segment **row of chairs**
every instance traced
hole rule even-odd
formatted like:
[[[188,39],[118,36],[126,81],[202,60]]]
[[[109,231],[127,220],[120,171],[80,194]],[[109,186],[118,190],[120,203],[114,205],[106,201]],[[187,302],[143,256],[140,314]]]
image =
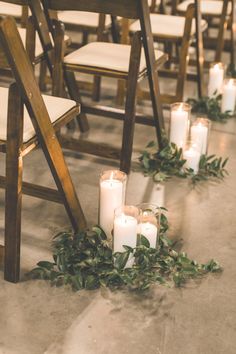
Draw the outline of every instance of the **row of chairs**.
[[[32,195],[64,204],[73,228],[77,231],[86,227],[86,221],[67,168],[57,136],[61,127],[79,114],[80,107],[78,95],[74,88],[75,82],[70,60],[61,68],[62,62],[52,61],[53,56],[58,60],[64,45],[64,32],[59,23],[53,24],[51,36],[49,35],[50,25],[41,4],[38,0],[16,1],[18,4],[29,5],[33,18],[28,20],[28,30],[26,34],[26,46],[29,56],[24,48],[22,39],[13,19],[9,17],[0,19],[0,41],[3,52],[1,56],[1,67],[5,68],[9,64],[15,80],[10,89],[2,88],[1,98],[5,98],[4,119],[1,120],[0,150],[6,154],[6,176],[0,178],[0,186],[6,189],[4,273],[5,279],[16,283],[20,276],[20,257],[21,213],[22,193]],[[121,169],[128,171],[130,167],[135,116],[135,86],[141,77],[148,74],[153,105],[154,117],[154,123],[159,141],[161,141],[161,132],[163,128],[162,110],[159,100],[159,90],[157,73],[155,65],[162,61],[165,55],[157,52],[157,59],[155,56],[150,26],[148,7],[145,0],[130,1],[128,7],[126,0],[119,0],[115,3],[109,0],[100,1],[94,0],[89,2],[81,1],[70,5],[80,11],[89,11],[136,19],[140,19],[142,26],[142,31],[134,34],[132,47],[117,44],[121,50],[127,61],[122,63],[117,63],[122,66],[113,71],[104,70],[102,74],[110,76],[114,73],[118,78],[127,79],[128,83],[128,89],[121,154]],[[23,157],[33,149],[39,143],[42,148],[57,186],[57,191],[22,181]],[[66,99],[50,96],[42,96],[34,76],[33,67],[36,59],[31,57],[35,46],[34,27],[36,27],[43,53],[46,58],[48,67],[51,72],[54,86],[53,93],[61,91],[65,83],[72,98],[76,95],[76,100]],[[86,121],[82,121],[80,116],[81,129],[86,129]],[[54,10],[58,2],[47,4]],[[68,2],[62,0],[61,4],[67,8]],[[116,117],[121,118],[121,113],[113,112]],[[97,68],[94,73],[101,73],[101,68]],[[52,35],[56,42],[53,48]],[[27,107],[27,112],[23,107],[23,103]],[[85,67],[80,63],[81,70]]]
[[[159,144],[161,147],[164,128],[162,101],[165,97],[161,97],[157,71],[167,61],[167,55],[159,50],[154,50],[153,33],[155,41],[165,40],[165,36],[160,36],[159,27],[153,25],[155,17],[165,15],[149,14],[149,5],[154,12],[157,3],[143,0],[120,0],[113,1],[109,0],[43,0],[16,0],[3,2],[30,8],[32,16],[27,19],[27,29],[17,29],[11,18],[2,19],[0,25],[1,45],[16,82],[8,89],[2,89],[5,100],[5,117],[1,131],[5,132],[0,138],[0,151],[6,152],[6,176],[0,178],[0,186],[6,188],[5,249],[5,279],[16,282],[20,279],[20,250],[21,196],[22,192],[64,204],[72,225],[75,231],[86,227],[86,221],[62,154],[61,145],[79,151],[120,160],[120,169],[128,173],[130,170],[135,123],[154,125]],[[108,42],[91,42],[68,54],[64,44],[70,40],[65,37],[63,24],[55,20],[55,11],[59,16],[66,12],[75,11],[99,14],[101,22],[110,17],[110,22],[113,26],[113,37],[115,39],[117,19],[122,18],[130,19],[129,31],[132,36],[132,46]],[[87,106],[82,102],[75,76],[77,72],[126,80],[127,88],[125,110],[110,109],[97,105]],[[123,131],[120,150],[114,149],[107,145],[99,145],[85,142],[60,134],[60,128],[70,122],[76,115],[81,132],[89,129],[86,113],[106,116],[123,121]],[[177,28],[182,28],[176,37],[176,45],[181,41],[182,47],[180,62],[184,64],[178,73],[179,81],[185,77],[189,45],[193,38],[194,22],[197,42],[198,78],[202,76],[202,46],[201,42],[202,26],[200,8],[197,0],[187,8],[186,21],[177,24]],[[59,191],[22,182],[22,158],[39,143],[41,145]],[[146,76],[148,77],[150,95],[153,111],[153,117],[149,118],[136,113],[136,94],[139,81]],[[33,66],[43,58],[46,60],[47,67],[52,77],[53,96],[42,96],[33,74]],[[6,59],[1,55],[1,67],[6,68]],[[68,93],[71,99],[59,98],[54,96],[64,97]],[[201,81],[199,81],[199,93],[201,94]],[[177,86],[177,93],[184,88]],[[27,53],[23,48],[22,40],[25,45]],[[26,105],[28,113],[22,109]],[[170,43],[174,42],[171,36]],[[173,101],[167,98],[168,103]],[[181,97],[176,95],[174,99]]]

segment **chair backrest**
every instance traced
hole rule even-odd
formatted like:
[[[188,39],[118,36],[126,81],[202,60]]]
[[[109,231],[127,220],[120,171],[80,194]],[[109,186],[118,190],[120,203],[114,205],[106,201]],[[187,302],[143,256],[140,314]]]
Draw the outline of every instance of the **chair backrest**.
[[[143,45],[145,53],[151,97],[152,101],[156,103],[153,106],[154,116],[158,117],[159,123],[157,130],[158,139],[161,145],[162,137],[161,133],[164,129],[164,121],[162,109],[160,102],[160,95],[157,74],[155,70],[155,58],[153,40],[151,28],[149,8],[147,0],[88,0],[42,0],[45,10],[51,9],[56,11],[61,10],[83,11],[100,13],[123,17],[131,19],[136,19],[140,21],[142,35]]]

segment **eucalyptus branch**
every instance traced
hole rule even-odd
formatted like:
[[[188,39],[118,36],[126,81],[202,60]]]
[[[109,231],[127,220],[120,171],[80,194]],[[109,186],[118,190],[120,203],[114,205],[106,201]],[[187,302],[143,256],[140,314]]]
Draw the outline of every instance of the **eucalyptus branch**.
[[[212,97],[203,97],[198,99],[190,98],[186,102],[192,106],[192,113],[198,113],[208,117],[211,121],[225,122],[228,120],[227,119],[231,118],[233,114],[231,111],[221,112],[221,105],[222,95],[216,95]]]
[[[178,148],[174,143],[170,143],[166,139],[164,143],[164,148],[160,150],[157,149],[157,144],[153,141],[149,143],[146,147],[139,158],[140,166],[141,171],[147,176],[151,176],[155,182],[162,182],[168,179],[173,176],[183,177],[183,178],[187,177],[186,171],[184,172],[183,168],[185,161],[182,157],[182,149],[178,149]]]
[[[228,176],[228,172],[225,168],[226,165],[228,161],[228,158],[227,158],[223,160],[222,157],[218,158],[214,155],[206,156],[208,155],[202,155],[200,159],[199,166],[199,170],[197,174],[194,174],[193,171],[188,170],[193,183],[200,181],[208,180],[209,178],[214,177],[212,178],[223,179],[227,174]]]
[[[150,248],[150,243],[145,237],[141,235],[138,247],[133,248],[124,245],[125,251],[112,254],[112,250],[108,245],[106,236],[102,229],[96,226],[90,231],[85,231],[74,234],[71,232],[62,232],[55,236],[53,244],[53,262],[43,261],[39,262],[36,268],[29,273],[30,277],[44,279],[50,281],[52,285],[60,286],[69,284],[74,290],[87,289],[94,289],[104,286],[112,288],[128,287],[133,290],[146,290],[154,283],[182,286],[189,279],[200,277],[210,272],[218,272],[223,270],[219,264],[213,260],[205,264],[199,264],[195,261],[189,259],[185,253],[178,253],[172,247],[172,243],[167,237],[164,230],[168,229],[168,222],[166,218],[161,218],[162,225],[158,248]],[[132,254],[134,256],[135,262],[131,268],[126,268],[127,261]]]
[[[140,165],[140,169],[144,174],[146,176],[151,176],[156,183],[162,182],[174,176],[185,178],[191,178],[193,183],[206,180],[210,178],[223,179],[228,173],[225,167],[229,159],[227,158],[223,160],[222,157],[217,157],[214,155],[206,156],[208,155],[202,155],[199,163],[199,170],[196,175],[192,169],[185,168],[186,160],[182,158],[182,149],[180,149],[173,143],[169,143],[166,139],[164,148],[161,150],[157,150],[157,144],[153,142],[150,142],[139,158]]]

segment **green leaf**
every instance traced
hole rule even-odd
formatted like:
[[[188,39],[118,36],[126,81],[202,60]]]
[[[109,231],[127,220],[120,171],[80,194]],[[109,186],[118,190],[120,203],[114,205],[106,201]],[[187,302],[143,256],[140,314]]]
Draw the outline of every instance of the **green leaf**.
[[[114,264],[115,268],[119,269],[123,269],[126,265],[129,258],[130,252],[127,251],[122,253],[118,252],[114,254],[114,260],[115,258]]]
[[[148,239],[143,235],[140,235],[140,245],[142,245],[148,248],[150,248],[150,243]]]
[[[38,266],[42,268],[44,268],[50,271],[51,270],[54,268],[55,263],[50,262],[46,261],[41,261],[37,263]]]

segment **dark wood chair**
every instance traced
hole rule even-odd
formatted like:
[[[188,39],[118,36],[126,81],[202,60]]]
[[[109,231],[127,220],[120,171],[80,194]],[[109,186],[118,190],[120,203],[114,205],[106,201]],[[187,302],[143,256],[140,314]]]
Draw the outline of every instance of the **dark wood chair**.
[[[183,100],[184,94],[184,87],[186,79],[189,78],[197,81],[198,89],[198,93],[201,98],[204,88],[203,81],[203,67],[204,57],[202,47],[202,32],[207,29],[207,25],[206,21],[201,19],[201,14],[199,8],[199,0],[194,0],[188,7],[184,16],[179,16],[155,13],[150,15],[153,38],[158,44],[163,43],[165,50],[168,54],[169,58],[165,69],[160,69],[160,74],[165,77],[176,78],[176,88],[175,92],[161,95],[162,102],[168,104]],[[189,75],[187,70],[189,63],[189,48],[193,42],[196,42],[197,74],[193,74]],[[130,33],[132,34],[141,27],[137,20],[130,25]],[[141,93],[141,97],[148,97],[146,93]]]
[[[166,60],[166,56],[162,53],[158,52],[157,60],[155,57],[152,34],[151,33],[149,11],[147,0],[129,0],[128,5],[126,0],[119,0],[115,2],[111,0],[73,1],[66,1],[43,1],[45,11],[51,10],[58,11],[81,11],[94,12],[116,16],[139,19],[141,23],[141,32],[137,32],[134,36],[132,46],[128,46],[112,43],[104,43],[100,42],[90,43],[65,57],[59,49],[53,68],[61,68],[67,83],[68,88],[73,88],[71,92],[73,99],[79,99],[75,78],[75,72],[86,73],[99,76],[104,76],[127,80],[127,90],[125,111],[106,107],[102,107],[98,105],[88,106],[82,103],[82,112],[123,120],[123,130],[121,147],[121,151],[113,148],[105,144],[90,144],[89,142],[70,139],[69,140],[63,139],[63,145],[69,148],[73,148],[81,151],[109,158],[116,158],[120,160],[120,169],[128,173],[130,171],[134,129],[135,122],[145,123],[155,126],[158,141],[162,146],[162,132],[164,128],[163,114],[160,99],[157,71],[156,67]],[[135,111],[136,105],[136,91],[138,81],[148,75],[153,112],[153,117],[148,119],[137,115]],[[36,13],[32,5],[37,2],[33,0],[31,4],[32,13],[36,19]],[[43,38],[43,32],[40,38],[44,39],[44,48],[46,48],[48,38]],[[63,62],[57,62],[58,59],[64,58]],[[36,26],[40,34],[40,26]],[[142,44],[145,49],[142,51]],[[57,87],[61,86],[57,82]],[[62,74],[57,76],[61,78]]]
[[[0,88],[2,120],[0,122],[0,152],[6,153],[6,176],[0,177],[0,187],[6,189],[5,204],[5,235],[4,276],[7,281],[18,282],[20,275],[21,216],[22,193],[43,199],[50,200],[64,205],[72,226],[75,231],[86,228],[86,221],[73,185],[56,133],[61,127],[73,119],[80,111],[79,105],[74,101],[67,99],[50,96],[42,96],[35,78],[30,60],[25,50],[13,17],[0,18],[0,38],[1,50],[6,56],[1,55],[1,64],[5,67],[8,62],[16,81],[9,88]],[[23,157],[39,144],[41,146],[56,184],[57,190],[22,181],[23,165]]]
[[[234,16],[234,9],[236,5],[235,0],[201,0],[201,12],[202,16],[208,23],[208,30],[204,38],[204,48],[212,50],[215,52],[214,59],[215,62],[220,62],[222,59],[222,55],[224,50],[230,53],[230,61],[231,65],[235,64],[236,59],[235,54],[236,49],[234,25],[233,25],[235,21]],[[188,5],[194,1],[192,0],[185,0],[183,1],[175,0],[173,4],[173,11],[180,14],[184,14]],[[211,29],[215,29],[217,31],[216,35],[212,36],[211,33]],[[226,34],[228,28],[229,36]]]

